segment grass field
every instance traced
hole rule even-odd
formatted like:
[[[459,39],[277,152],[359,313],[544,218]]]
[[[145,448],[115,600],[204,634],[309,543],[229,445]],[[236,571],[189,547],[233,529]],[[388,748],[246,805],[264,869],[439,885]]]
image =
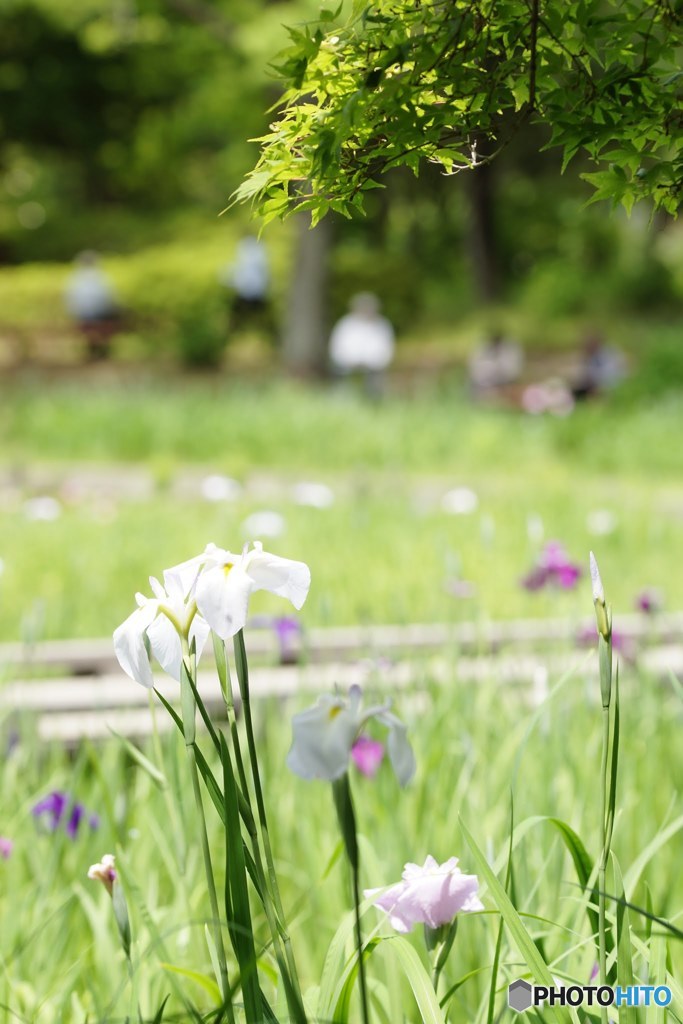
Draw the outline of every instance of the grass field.
[[[14,749],[2,774],[3,830],[15,839],[12,856],[0,865],[2,875],[3,965],[0,980],[0,1002],[14,1010],[6,1019],[43,1023],[123,1020],[132,999],[107,896],[85,880],[86,868],[106,850],[116,850],[129,897],[135,939],[134,992],[147,1022],[169,992],[168,1020],[184,1019],[174,986],[180,984],[196,1005],[209,1010],[212,973],[201,921],[208,911],[202,883],[196,821],[185,776],[183,747],[170,738],[161,751],[147,750],[168,782],[163,790],[112,741],[98,752],[85,748],[74,763],[55,751],[38,752],[29,739]],[[373,782],[355,773],[352,780],[362,841],[363,885],[380,886],[399,878],[404,861],[459,856],[464,871],[475,867],[460,826],[461,818],[494,864],[504,866],[513,793],[518,840],[513,857],[515,902],[556,974],[587,983],[596,958],[574,870],[556,828],[544,815],[565,819],[582,838],[591,857],[598,852],[599,683],[579,673],[565,680],[542,707],[534,708],[525,692],[492,681],[475,689],[459,685],[456,674],[447,689],[429,686],[429,666],[416,666],[416,680],[422,680],[421,697],[398,697],[395,710],[410,724],[419,773],[404,794],[386,766]],[[613,846],[633,902],[679,924],[683,893],[679,878],[681,761],[676,756],[681,715],[680,697],[628,672],[624,678],[620,804]],[[314,1004],[327,947],[348,908],[348,882],[338,846],[329,786],[297,780],[282,768],[290,737],[286,719],[297,704],[259,709],[257,734],[277,861],[304,990]],[[462,920],[441,992],[473,970],[450,1004],[450,1021],[484,1021],[498,919],[489,896],[483,896],[488,913]],[[84,826],[75,840],[38,830],[30,806],[52,789],[64,789],[102,817],[96,833]],[[408,986],[393,961],[388,941],[369,963],[371,977],[392,992],[390,1022],[419,1020]],[[643,919],[632,913],[633,957],[638,977],[654,979],[656,946]],[[502,946],[500,988],[525,971],[518,952],[507,936]],[[220,826],[212,808],[208,809],[211,845],[220,864]],[[669,972],[679,977],[681,944],[671,941]],[[382,920],[371,907],[364,917],[368,935]],[[254,923],[261,942],[266,942],[265,921],[258,914]],[[264,977],[273,969],[266,951]],[[666,751],[673,758],[662,771]]]
[[[683,417],[679,401],[622,406],[618,399],[577,410],[566,420],[530,418],[513,411],[473,409],[455,385],[410,399],[394,397],[375,407],[355,396],[288,384],[253,385],[197,380],[91,382],[85,376],[70,382],[23,381],[3,389],[0,417],[4,471],[0,525],[2,638],[104,635],[126,614],[132,591],[146,588],[146,577],[202,549],[208,540],[233,548],[248,539],[242,525],[250,513],[268,508],[284,516],[285,533],[265,546],[311,563],[315,583],[302,617],[310,625],[585,613],[586,583],[574,592],[526,593],[518,583],[532,565],[544,540],[559,539],[585,570],[588,549],[595,548],[612,579],[615,608],[628,611],[642,587],[659,587],[669,608],[683,606],[683,578],[671,569],[683,550],[683,454],[677,442]],[[209,473],[227,474],[245,486],[236,500],[209,503],[201,498],[201,481]],[[326,482],[336,497],[330,508],[301,507],[293,501],[292,485],[309,480]],[[49,522],[27,518],[26,500],[48,494],[61,501],[61,516]],[[469,487],[479,500],[471,515],[445,512],[441,500],[451,489]],[[462,600],[452,595],[455,578],[472,582],[477,594]]]
[[[683,500],[680,403],[611,401],[577,409],[568,420],[526,418],[519,413],[470,408],[456,381],[371,407],[358,396],[296,385],[129,377],[119,371],[70,379],[16,378],[1,394],[0,639],[109,635],[132,609],[135,590],[148,591],[146,577],[201,550],[208,540],[237,549],[246,538],[245,517],[265,508],[283,516],[285,531],[265,544],[277,553],[309,562],[314,583],[300,617],[305,625],[430,621],[553,614],[582,619],[593,610],[586,555],[596,549],[616,622],[644,586],[660,588],[669,609],[682,608]],[[28,724],[16,744],[13,722],[0,729],[7,752],[0,780],[0,834],[15,844],[0,866],[0,1017],[27,1024],[151,1024],[168,994],[163,1021],[188,1020],[187,999],[211,1022],[217,990],[203,923],[209,915],[196,818],[181,742],[170,736],[144,749],[162,775],[154,778],[114,739],[96,750],[86,744],[74,758],[38,745]],[[434,683],[428,661],[414,663],[415,688],[396,696],[395,710],[409,725],[419,770],[403,794],[386,764],[374,781],[352,774],[362,858],[362,886],[379,887],[399,879],[404,862],[458,856],[464,871],[481,873],[462,824],[504,881],[514,797],[513,903],[553,975],[588,984],[597,958],[584,899],[556,817],[575,829],[593,863],[600,850],[600,691],[598,679],[579,670],[566,679],[549,678],[550,696],[538,707],[527,692],[495,679],[473,686]],[[284,767],[295,700],[256,708],[256,734],[277,865],[310,1021],[323,1021],[324,992],[339,986],[351,941],[325,953],[352,906],[329,786],[297,780]],[[630,902],[681,926],[681,694],[627,667],[622,676],[620,784],[608,891],[617,892],[620,873]],[[365,935],[379,937],[368,961],[373,1024],[490,1023],[505,1012],[506,983],[529,972],[509,926],[503,932],[493,1009],[488,1005],[499,924],[498,897],[483,888],[484,913],[462,916],[439,993],[445,999],[442,1018],[417,1007],[395,937],[373,907],[364,913]],[[619,976],[673,987],[673,1010],[620,1015],[620,1024],[657,1024],[680,1019],[680,941],[633,909],[619,921]],[[586,571],[575,590],[528,593],[519,584],[548,539],[559,539]],[[107,894],[84,877],[105,851],[115,852],[132,919],[133,950],[129,977]],[[62,789],[100,818],[96,831],[83,823],[76,838],[43,827],[30,810],[46,793]],[[261,982],[281,1021],[288,1018],[262,911],[253,905]],[[228,474],[244,486],[233,501],[208,502],[201,497],[202,480],[210,473]],[[327,509],[297,505],[292,485],[311,480],[328,484],[335,498]],[[223,828],[207,800],[209,837],[222,887]],[[442,504],[452,488],[469,488],[477,497],[476,508],[456,515]],[[340,1024],[361,1020],[355,997],[334,1018]],[[251,611],[284,610],[274,597],[258,594]],[[58,500],[46,521],[29,502],[43,496]],[[419,931],[409,941],[422,965],[428,962]],[[454,597],[456,580],[474,583],[474,596]],[[382,692],[381,670],[369,682],[368,700]]]

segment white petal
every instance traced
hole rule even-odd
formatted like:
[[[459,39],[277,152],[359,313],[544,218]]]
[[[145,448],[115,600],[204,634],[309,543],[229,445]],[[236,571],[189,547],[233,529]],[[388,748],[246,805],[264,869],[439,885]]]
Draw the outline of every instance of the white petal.
[[[150,586],[157,600],[162,601],[166,600],[167,596],[166,592],[159,581],[155,577],[151,576],[149,578]]]
[[[202,566],[207,560],[206,554],[202,554],[163,571],[164,584],[168,594],[174,598],[179,596],[184,600],[192,591]]]
[[[196,593],[197,606],[203,617],[216,634],[225,640],[235,635],[246,623],[249,596],[253,586],[253,582],[238,563],[227,571],[220,565],[204,571],[197,580]]]
[[[311,580],[310,569],[305,563],[287,559],[256,549],[245,557],[245,569],[254,584],[254,590],[265,590],[288,599],[298,611],[306,600]]]
[[[148,688],[152,688],[154,684],[152,673],[145,643],[145,631],[152,623],[157,614],[158,606],[157,601],[149,601],[129,616],[115,631],[113,636],[115,654],[123,670],[133,679]]]
[[[387,748],[391,764],[401,786],[406,786],[415,774],[416,766],[414,754],[410,743],[407,738],[407,727],[394,715],[386,711],[377,715],[378,720],[389,728]]]
[[[332,781],[342,776],[348,768],[350,752],[358,730],[358,720],[341,699],[320,701],[315,707],[295,716],[292,721],[293,742],[287,758],[287,765],[294,773],[305,779],[321,779]]]
[[[590,572],[592,584],[593,600],[605,604],[605,597],[603,587],[597,562],[592,551],[590,553]]]
[[[181,640],[177,631],[168,618],[163,613],[158,615],[147,631],[148,636],[153,654],[163,670],[170,676],[179,681],[181,672],[182,653]]]

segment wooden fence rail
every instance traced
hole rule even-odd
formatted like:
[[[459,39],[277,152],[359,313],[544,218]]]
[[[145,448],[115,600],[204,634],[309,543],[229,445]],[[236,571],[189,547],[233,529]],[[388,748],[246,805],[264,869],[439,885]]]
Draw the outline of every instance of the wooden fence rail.
[[[295,641],[283,660],[322,663],[366,657],[391,656],[448,649],[464,654],[482,654],[512,650],[547,650],[573,647],[581,633],[590,636],[595,627],[594,616],[578,620],[559,619],[464,622],[456,624],[422,624],[312,629]],[[19,671],[23,676],[39,669],[71,675],[102,675],[118,671],[111,639],[60,640],[31,644],[0,644],[0,678],[13,678]],[[649,644],[683,641],[683,613],[678,612],[649,617],[642,615],[619,615],[617,627],[621,640],[638,642],[647,639]],[[274,629],[250,629],[247,639],[250,662],[277,664],[282,654]],[[207,649],[205,660],[211,656]]]
[[[339,687],[343,693],[353,683],[369,684],[375,689],[392,692],[408,687],[422,689],[428,682],[448,686],[471,686],[489,680],[525,686],[528,700],[539,701],[566,671],[576,672],[577,678],[597,678],[597,658],[594,650],[586,652],[566,651],[536,653],[515,651],[481,656],[417,652],[391,663],[335,661],[282,666],[253,666],[250,675],[251,696],[256,700],[267,698],[285,699],[304,693],[313,697]],[[19,680],[0,686],[0,722],[20,729],[28,719],[42,742],[57,741],[72,748],[85,738],[96,741],[109,736],[112,729],[131,738],[143,738],[151,733],[155,714],[158,729],[168,729],[172,723],[155,696],[120,672],[98,676]],[[683,678],[683,644],[665,644],[643,649],[638,656],[638,671],[657,679],[669,680],[672,673]],[[198,687],[211,713],[220,717],[224,709],[216,673],[199,671]],[[173,703],[179,703],[179,685],[160,675],[157,680],[158,690]],[[625,664],[623,675],[627,678],[630,666]]]

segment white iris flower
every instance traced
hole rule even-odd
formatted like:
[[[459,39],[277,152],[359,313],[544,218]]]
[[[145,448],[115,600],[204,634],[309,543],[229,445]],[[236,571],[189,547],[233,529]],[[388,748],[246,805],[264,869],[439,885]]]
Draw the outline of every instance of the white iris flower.
[[[154,683],[149,654],[149,649],[165,672],[180,681],[182,657],[181,633],[187,632],[190,643],[195,639],[197,660],[201,654],[210,631],[207,622],[197,614],[194,599],[186,600],[180,576],[172,570],[164,572],[164,588],[155,577],[150,577],[150,584],[155,597],[150,599],[139,593],[135,595],[138,607],[114,632],[114,647],[116,656],[123,670],[133,679],[148,688],[152,688]],[[191,616],[189,627],[187,623]]]
[[[257,590],[265,590],[288,599],[297,610],[301,608],[307,597],[311,579],[310,570],[305,563],[280,557],[263,551],[261,542],[255,542],[251,550],[246,546],[240,555],[209,544],[203,554],[171,569],[167,573],[178,579],[180,586],[193,592],[199,611],[214,632],[225,641],[245,626],[250,594]]]
[[[389,729],[387,748],[391,763],[400,784],[405,787],[415,773],[415,758],[407,736],[407,728],[389,709],[391,704],[377,705],[362,709],[362,689],[356,685],[350,687],[348,700],[338,696],[323,696],[314,707],[293,717],[293,742],[287,758],[288,767],[301,778],[333,781],[342,777],[347,770],[352,749],[366,723],[374,718]]]

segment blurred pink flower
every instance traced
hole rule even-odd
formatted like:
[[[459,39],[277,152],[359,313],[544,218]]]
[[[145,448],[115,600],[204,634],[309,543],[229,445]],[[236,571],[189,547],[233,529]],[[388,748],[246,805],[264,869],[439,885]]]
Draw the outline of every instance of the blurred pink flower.
[[[384,757],[384,745],[378,741],[366,736],[360,736],[355,742],[351,750],[351,757],[359,771],[368,778],[374,778]]]
[[[0,858],[7,860],[11,855],[14,844],[12,840],[6,837],[0,836]]]
[[[624,634],[616,629],[612,629],[611,639],[614,651],[619,653],[625,661],[631,662],[635,662],[638,652],[638,645],[635,638]],[[597,644],[597,638],[598,634],[594,624],[589,624],[580,628],[576,635],[576,641],[578,646],[583,647],[591,647]]]
[[[635,605],[636,609],[646,614],[653,614],[661,610],[663,605],[662,595],[658,590],[647,588],[638,594],[635,601]]]
[[[571,562],[563,545],[557,541],[549,541],[540,553],[537,564],[521,581],[523,587],[529,591],[533,591],[541,589],[548,584],[564,589],[572,589],[582,574],[579,566]]]
[[[372,899],[373,903],[388,914],[391,925],[398,932],[407,933],[418,923],[435,929],[452,921],[459,912],[470,912],[484,909],[477,893],[479,885],[477,875],[464,875],[458,867],[458,858],[452,857],[441,865],[432,857],[428,855],[423,866],[411,863],[406,864],[402,876],[402,881],[386,889],[365,890],[364,897]]]

